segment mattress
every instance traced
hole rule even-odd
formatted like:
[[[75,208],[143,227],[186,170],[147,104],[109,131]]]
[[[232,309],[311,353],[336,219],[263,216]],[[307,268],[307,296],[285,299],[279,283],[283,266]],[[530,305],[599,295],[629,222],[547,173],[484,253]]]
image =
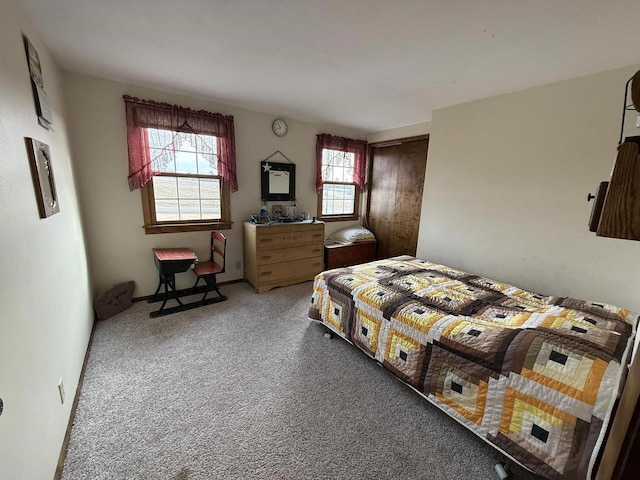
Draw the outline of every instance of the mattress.
[[[510,458],[537,474],[550,479],[590,479],[622,388],[631,354],[638,317],[636,313],[607,304],[538,294],[517,287],[409,256],[402,256],[347,268],[325,271],[315,277],[309,318],[322,323],[369,355],[431,402]]]

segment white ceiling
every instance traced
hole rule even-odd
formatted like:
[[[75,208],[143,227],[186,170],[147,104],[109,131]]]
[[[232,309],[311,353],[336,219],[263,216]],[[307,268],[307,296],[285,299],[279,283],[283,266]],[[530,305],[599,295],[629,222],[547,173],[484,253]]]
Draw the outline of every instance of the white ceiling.
[[[640,62],[640,0],[177,0],[19,0],[54,56],[65,70],[182,93],[269,114],[316,123],[329,123],[373,132],[430,120],[433,109]]]

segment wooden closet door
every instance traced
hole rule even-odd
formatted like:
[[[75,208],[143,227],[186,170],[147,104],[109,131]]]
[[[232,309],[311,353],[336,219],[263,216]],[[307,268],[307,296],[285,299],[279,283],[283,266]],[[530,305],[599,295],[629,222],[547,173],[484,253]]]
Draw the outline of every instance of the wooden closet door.
[[[377,241],[377,258],[385,258],[404,254],[415,255],[416,252],[426,166],[428,145],[428,136],[415,139],[400,140],[389,144],[372,144],[370,152],[369,191],[367,202],[367,226],[375,234]]]

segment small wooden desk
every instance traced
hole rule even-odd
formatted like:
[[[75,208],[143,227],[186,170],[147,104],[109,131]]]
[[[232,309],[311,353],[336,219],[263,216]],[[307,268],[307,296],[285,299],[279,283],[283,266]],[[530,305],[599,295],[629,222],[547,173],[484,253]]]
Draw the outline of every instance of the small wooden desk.
[[[186,248],[166,248],[164,249],[154,249],[154,261],[161,275],[163,274],[168,275],[184,272],[193,267],[198,260],[194,252]]]
[[[157,302],[162,300],[163,302],[159,309],[150,313],[152,318],[192,308],[200,305],[184,304],[180,299],[180,297],[194,293],[192,289],[177,291],[175,285],[175,274],[185,272],[194,267],[198,259],[194,252],[186,248],[166,248],[164,249],[154,249],[154,261],[159,273],[159,283],[155,293],[149,300],[149,303]],[[165,309],[166,302],[171,298],[175,299],[179,306],[177,306]],[[160,289],[164,283],[164,295],[159,295]]]

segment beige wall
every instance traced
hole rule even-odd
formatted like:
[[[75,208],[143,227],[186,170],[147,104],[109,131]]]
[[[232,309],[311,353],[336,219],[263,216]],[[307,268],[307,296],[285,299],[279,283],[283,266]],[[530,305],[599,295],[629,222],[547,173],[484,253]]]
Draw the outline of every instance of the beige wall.
[[[424,123],[416,124],[392,129],[368,134],[367,139],[368,143],[374,143],[386,141],[425,135],[431,132],[431,122],[426,122]]]
[[[4,403],[4,411],[0,419],[0,479],[40,480],[53,478],[93,320],[85,248],[67,136],[67,123],[63,105],[61,77],[46,48],[15,0],[0,0],[0,150],[0,198],[2,226],[0,230],[0,286],[0,396]],[[46,219],[40,220],[25,145],[25,137],[34,138],[50,146],[61,212]],[[37,123],[22,39],[23,31],[38,51],[43,71],[44,84],[53,113],[53,131],[47,131]],[[60,402],[57,385],[60,377],[64,379],[66,398],[64,405]]]
[[[616,154],[625,83],[639,67],[633,66],[438,110],[433,113],[418,249],[419,256],[547,294],[564,295],[612,303],[640,311],[640,242],[597,237],[588,231],[587,224],[592,204],[586,202],[587,192],[594,192],[600,181],[608,180]]]
[[[135,296],[151,295],[157,286],[157,272],[152,259],[152,248],[184,246],[192,248],[200,258],[208,258],[209,232],[144,235],[140,191],[130,192],[127,184],[128,167],[123,94],[233,115],[235,119],[239,191],[231,195],[232,229],[226,232],[228,240],[227,272],[219,277],[220,282],[243,278],[242,261],[242,222],[260,209],[260,161],[279,150],[296,164],[296,191],[298,207],[316,216],[315,171],[315,150],[316,134],[324,132],[361,138],[360,132],[288,120],[288,133],[282,139],[272,134],[271,125],[275,117],[202,100],[76,74],[67,74],[65,78],[74,155],[78,158],[77,169],[91,265],[97,292],[119,282],[133,279],[136,283]],[[178,286],[190,286],[195,278],[186,274],[177,277]],[[350,223],[338,222],[326,225],[327,234]],[[273,161],[287,162],[284,158],[276,156]],[[291,202],[272,202],[287,205]]]

